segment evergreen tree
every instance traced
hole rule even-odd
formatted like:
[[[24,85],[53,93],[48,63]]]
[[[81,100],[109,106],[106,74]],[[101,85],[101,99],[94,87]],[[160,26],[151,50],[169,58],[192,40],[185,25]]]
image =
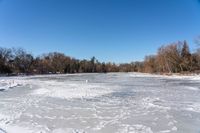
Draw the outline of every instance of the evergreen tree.
[[[192,57],[190,52],[189,47],[186,41],[185,42],[184,40],[182,49],[181,53],[182,63],[181,63],[183,67],[183,71],[191,71],[192,67],[191,69],[192,65],[191,67],[192,63]]]

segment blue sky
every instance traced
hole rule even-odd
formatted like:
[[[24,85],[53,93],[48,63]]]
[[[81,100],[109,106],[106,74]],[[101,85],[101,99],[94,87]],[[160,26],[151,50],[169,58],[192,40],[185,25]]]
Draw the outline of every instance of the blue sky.
[[[73,57],[80,59],[84,58],[88,59],[93,56],[97,57],[100,61],[113,61],[119,63],[139,60],[143,60],[144,56],[150,54],[155,54],[157,50],[161,45],[166,44],[180,40],[187,40],[190,44],[191,50],[195,50],[196,46],[194,40],[200,33],[200,0],[0,0],[0,47],[20,47],[24,48],[35,56],[43,53],[55,51],[62,52]]]

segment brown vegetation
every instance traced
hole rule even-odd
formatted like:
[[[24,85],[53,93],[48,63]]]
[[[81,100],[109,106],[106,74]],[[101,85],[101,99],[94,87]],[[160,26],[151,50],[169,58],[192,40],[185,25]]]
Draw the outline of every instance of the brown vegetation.
[[[180,42],[169,44],[170,45],[161,46],[158,50],[157,54],[155,55],[146,56],[143,62],[136,62],[121,64],[99,62],[94,56],[89,60],[80,60],[73,58],[69,57],[62,53],[55,52],[44,54],[35,58],[29,53],[22,49],[18,49],[0,48],[0,73],[3,74],[45,74],[68,73],[90,73],[99,72],[103,73],[108,72],[138,72],[157,73],[161,73],[159,74],[166,73],[170,74],[173,73],[185,73],[187,74],[192,72],[196,73],[200,73],[200,50],[198,50],[194,53],[190,53],[189,47],[186,41],[182,41],[184,42]]]

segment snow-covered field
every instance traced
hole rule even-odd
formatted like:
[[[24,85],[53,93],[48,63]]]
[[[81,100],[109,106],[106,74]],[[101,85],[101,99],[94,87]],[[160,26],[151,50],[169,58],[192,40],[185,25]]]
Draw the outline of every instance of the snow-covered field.
[[[86,74],[64,75],[51,75],[24,77],[0,77],[0,133],[85,133],[167,133],[200,133],[200,76],[180,76],[163,76],[135,73],[111,73],[109,74]]]

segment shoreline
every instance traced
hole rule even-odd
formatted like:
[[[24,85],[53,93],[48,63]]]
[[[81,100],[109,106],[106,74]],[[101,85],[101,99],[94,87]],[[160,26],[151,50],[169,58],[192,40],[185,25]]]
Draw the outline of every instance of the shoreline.
[[[49,73],[43,74],[28,74],[24,73],[16,74],[0,74],[0,77],[21,77],[36,76],[55,75],[71,75],[86,74],[105,74],[120,73],[133,73],[146,74],[153,75],[168,76],[197,76],[199,75],[200,77],[200,73],[188,73],[190,72],[182,73],[153,73],[137,72],[105,72],[107,73],[99,72],[100,73],[96,72],[90,72],[88,73],[51,73],[47,74]]]

